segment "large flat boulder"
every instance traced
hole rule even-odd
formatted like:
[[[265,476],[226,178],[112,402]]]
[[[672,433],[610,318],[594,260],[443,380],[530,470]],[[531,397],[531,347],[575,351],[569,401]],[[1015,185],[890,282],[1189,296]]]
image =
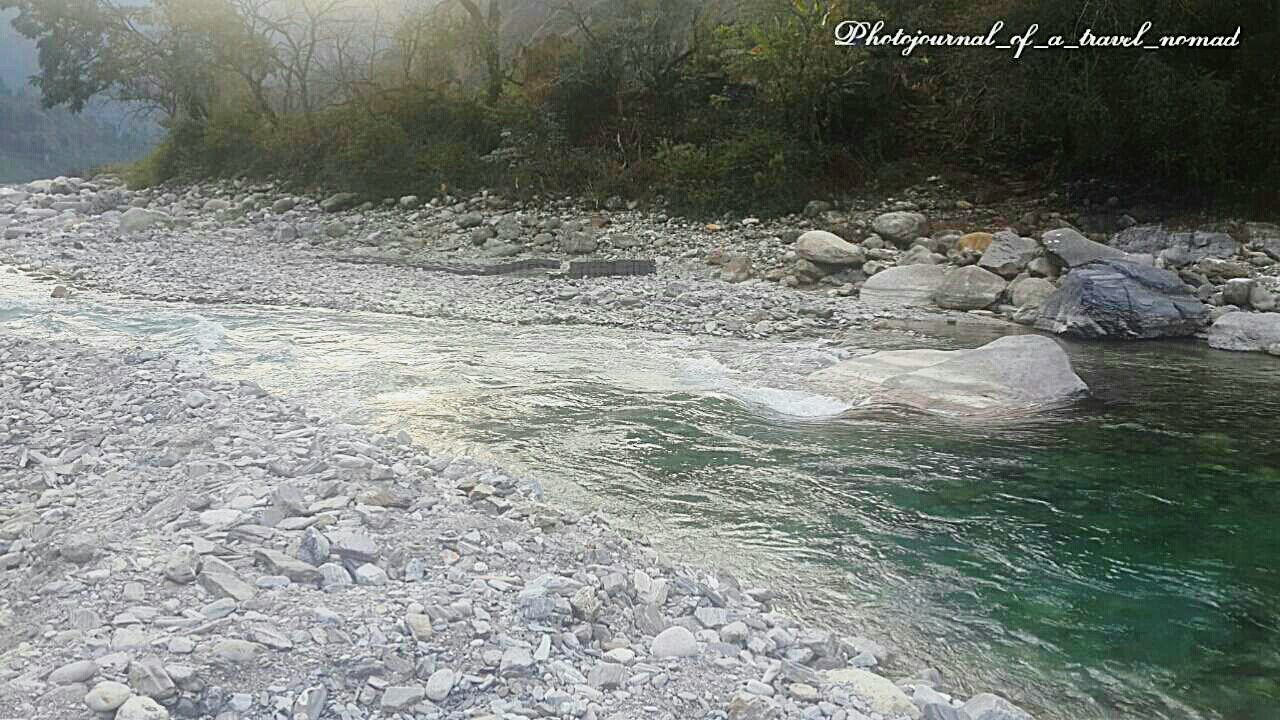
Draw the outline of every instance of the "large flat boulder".
[[[1208,332],[1208,341],[1211,347],[1224,350],[1248,352],[1269,352],[1280,355],[1280,313],[1269,313],[1229,312],[1220,317],[1211,327]]]
[[[1006,336],[975,349],[950,351],[928,350],[886,351],[844,361],[811,374],[809,379],[815,390],[855,404],[899,404],[923,410],[960,415],[996,415],[1041,409],[1067,402],[1087,392],[1087,386],[1074,372],[1068,357],[1055,340],[1037,335]]]
[[[1063,335],[1093,339],[1143,339],[1190,336],[1200,331],[1209,321],[1209,308],[1199,301],[1177,275],[1169,271],[1124,260],[1106,258],[1073,270],[1066,278],[1059,290],[1042,302],[1035,326],[1039,329]]]
[[[870,277],[863,285],[860,296],[865,304],[881,307],[900,307],[933,306],[935,294],[944,281],[945,271],[943,267],[935,265],[911,265],[889,268]]]

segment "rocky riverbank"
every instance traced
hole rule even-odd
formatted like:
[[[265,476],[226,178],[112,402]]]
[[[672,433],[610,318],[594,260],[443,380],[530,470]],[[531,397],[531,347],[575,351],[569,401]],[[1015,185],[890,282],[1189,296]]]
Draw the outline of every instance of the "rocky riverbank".
[[[771,610],[769,590],[744,588],[723,573],[673,564],[613,531],[603,517],[576,518],[539,501],[537,490],[502,471],[321,420],[248,384],[215,381],[141,349],[119,354],[0,335],[0,648],[0,718],[512,718],[902,718],[1006,720],[1028,717],[993,695],[953,699],[937,670],[906,666],[873,641],[805,627]],[[1126,338],[1201,335],[1229,349],[1275,351],[1270,328],[1277,272],[1269,225],[1245,225],[1246,238],[1142,229],[1143,247],[1075,229],[1082,218],[1032,210],[994,234],[1003,218],[953,201],[909,200],[863,208],[812,205],[802,217],[705,225],[620,206],[598,211],[566,200],[533,207],[488,196],[369,204],[347,195],[318,200],[236,183],[136,192],[103,178],[55,180],[0,190],[0,259],[49,281],[50,295],[70,300],[88,287],[153,300],[310,306],[507,323],[565,323],[762,338],[833,336],[860,325],[925,318],[1030,324],[1067,335]],[[498,262],[524,257],[657,260],[655,276],[572,280],[542,276],[461,276],[395,264],[350,264],[349,257],[429,262]],[[946,207],[960,215],[930,221]]]
[[[374,436],[317,418],[249,383],[212,380],[144,349],[103,352],[72,343],[34,342],[0,334],[0,643],[0,717],[45,718],[473,718],[951,718],[986,720],[1028,717],[993,695],[953,700],[937,670],[901,668],[877,642],[807,627],[771,610],[769,589],[743,587],[725,573],[674,564],[612,530],[603,516],[575,517],[540,501],[538,488],[465,458],[434,455],[399,437]]]
[[[812,202],[803,215],[762,222],[752,217],[710,225],[612,204],[596,210],[567,199],[530,206],[491,196],[423,200],[412,196],[375,204],[345,193],[320,200],[284,193],[274,186],[225,183],[130,192],[109,176],[90,181],[63,178],[0,190],[0,259],[46,277],[58,296],[86,286],[149,299],[314,306],[509,323],[595,324],[667,332],[691,332],[752,338],[830,336],[860,325],[943,316],[952,321],[1012,322],[1067,336],[1115,339],[1198,336],[1223,349],[1280,352],[1280,226],[1235,221],[1184,232],[1139,222],[1118,207],[1076,213],[1048,210],[1046,199],[998,208],[975,208],[941,186],[908,191],[908,199],[836,207]],[[559,259],[653,259],[659,273],[647,277],[564,279],[511,276],[469,277],[412,267],[413,263],[499,263],[532,257]]]

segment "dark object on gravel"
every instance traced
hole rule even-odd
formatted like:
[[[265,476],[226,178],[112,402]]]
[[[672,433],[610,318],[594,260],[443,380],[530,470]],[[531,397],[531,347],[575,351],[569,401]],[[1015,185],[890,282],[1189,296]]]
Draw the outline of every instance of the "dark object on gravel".
[[[566,276],[570,278],[577,278],[615,276],[635,276],[656,274],[656,262],[652,260],[621,260],[619,261],[588,261],[572,262]]]
[[[337,256],[336,260],[349,263],[402,266],[437,272],[444,272],[457,275],[474,276],[502,275],[533,271],[563,271],[564,264],[560,261],[551,259],[529,259],[493,264],[463,263],[417,263],[398,258],[367,256]],[[559,276],[573,279],[595,277],[652,275],[656,273],[656,262],[652,260],[621,260],[617,261],[575,261],[570,263],[567,271],[562,272]]]

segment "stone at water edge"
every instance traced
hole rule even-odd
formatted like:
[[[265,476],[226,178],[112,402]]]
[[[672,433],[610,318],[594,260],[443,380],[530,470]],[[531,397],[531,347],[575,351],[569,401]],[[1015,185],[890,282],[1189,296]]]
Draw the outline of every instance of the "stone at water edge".
[[[979,348],[953,351],[925,350],[886,351],[847,360],[811,374],[806,381],[817,391],[855,404],[878,403],[898,404],[922,410],[969,416],[988,416],[1037,410],[1067,402],[1087,392],[1088,388],[1072,369],[1069,358],[1055,340],[1037,335],[1014,335],[1000,338]]]
[[[820,230],[812,230],[801,235],[796,244],[796,252],[800,257],[812,262],[831,265],[852,266],[861,265],[865,260],[865,253],[861,248],[844,240],[835,234]]]
[[[1218,319],[1208,330],[1208,342],[1211,347],[1222,350],[1245,352],[1269,352],[1269,348],[1280,343],[1280,313],[1229,312]]]
[[[1146,339],[1190,336],[1202,330],[1209,322],[1209,308],[1197,299],[1177,275],[1169,271],[1120,259],[1099,260],[1078,268],[1068,274],[1060,289],[1041,304],[1035,327],[1056,334],[1093,339]]]
[[[1009,290],[1012,304],[1018,308],[1037,307],[1057,290],[1057,286],[1045,279],[1033,277],[1026,277],[1011,284]]]
[[[921,718],[922,712],[900,688],[888,679],[865,670],[854,668],[843,668],[827,671],[822,674],[824,682],[837,685],[848,686],[852,693],[865,700],[872,711],[885,716],[895,716],[904,715],[914,719]]]
[[[966,266],[948,271],[935,293],[934,300],[936,305],[945,309],[968,310],[982,309],[992,305],[1007,287],[1007,282],[1001,277],[978,266]]]
[[[935,265],[912,265],[889,268],[870,277],[864,284],[861,291],[861,299],[868,305],[880,307],[910,307],[933,306],[935,294],[944,281],[945,268]]]
[[[972,698],[961,707],[973,720],[1034,720],[1031,715],[1001,697],[988,693],[983,693]]]

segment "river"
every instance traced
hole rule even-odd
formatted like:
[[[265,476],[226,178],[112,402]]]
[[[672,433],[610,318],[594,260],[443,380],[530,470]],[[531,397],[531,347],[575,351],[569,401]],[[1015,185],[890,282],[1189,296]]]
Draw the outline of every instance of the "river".
[[[755,342],[629,332],[582,326],[513,326],[307,309],[160,304],[82,292],[71,300],[48,300],[48,287],[0,269],[0,328],[32,337],[74,338],[94,345],[138,344],[179,354],[204,372],[248,380],[349,422],[409,434],[430,447],[487,458],[540,481],[553,501],[582,511],[603,510],[664,550],[699,563],[726,565],[751,581],[780,589],[790,610],[820,623],[878,638],[900,651],[905,671],[932,663],[958,690],[998,690],[1047,719],[1215,718],[1249,720],[1277,716],[1280,680],[1280,362],[1268,357],[1217,352],[1192,343],[1068,344],[1077,371],[1093,389],[1092,399],[1029,421],[975,424],[910,413],[851,411],[838,401],[804,391],[800,377],[849,354],[875,349],[972,347],[998,332],[941,326],[850,336],[844,344]]]

